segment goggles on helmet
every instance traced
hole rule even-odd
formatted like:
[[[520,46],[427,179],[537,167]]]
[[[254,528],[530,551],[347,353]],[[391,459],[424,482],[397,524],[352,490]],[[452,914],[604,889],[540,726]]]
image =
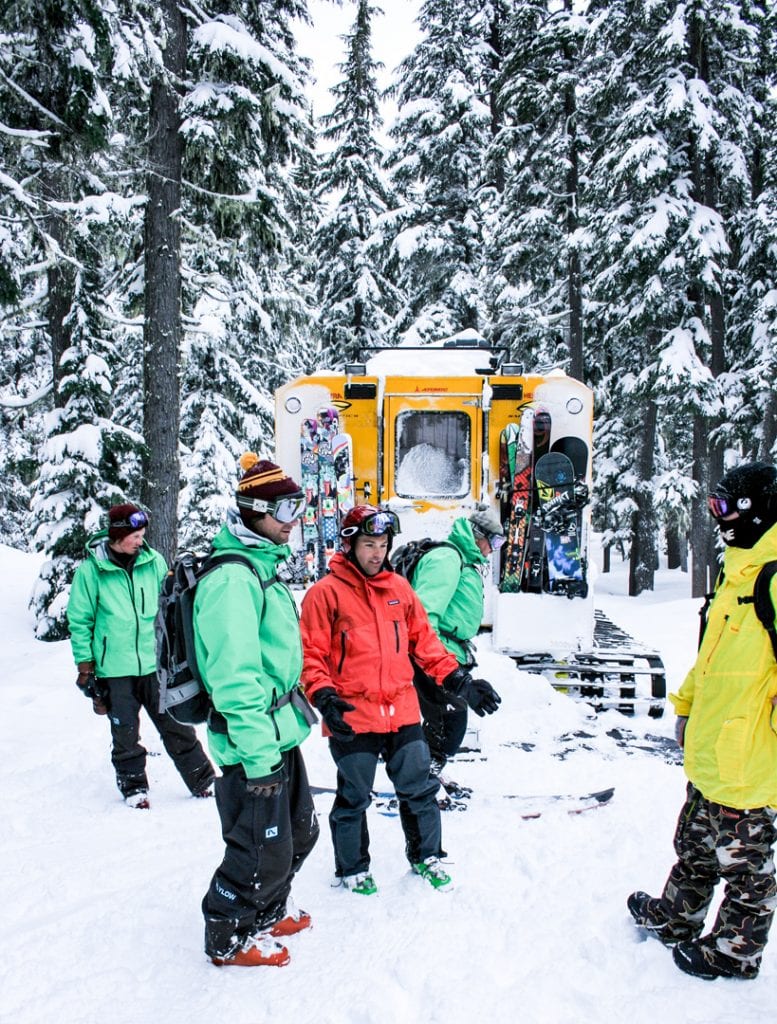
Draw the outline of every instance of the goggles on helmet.
[[[506,539],[504,535],[498,534],[485,534],[486,538],[493,552],[496,551],[504,544]]]
[[[139,529],[148,525],[148,517],[145,512],[140,510],[132,513],[124,519],[111,521],[110,528],[129,529]]]
[[[380,536],[390,532],[395,534],[400,532],[400,526],[398,516],[390,511],[381,510],[366,517],[356,525],[343,528],[341,532],[341,537],[352,537],[360,534],[368,536]]]
[[[740,497],[735,499],[723,494],[714,494],[707,497],[709,513],[717,519],[749,511],[752,507],[752,502],[750,498],[746,497]]]
[[[267,513],[281,523],[289,523],[293,522],[304,514],[306,503],[305,495],[296,496],[292,495],[279,498],[273,501],[267,501],[263,499],[238,496],[237,503],[239,508],[258,513]]]

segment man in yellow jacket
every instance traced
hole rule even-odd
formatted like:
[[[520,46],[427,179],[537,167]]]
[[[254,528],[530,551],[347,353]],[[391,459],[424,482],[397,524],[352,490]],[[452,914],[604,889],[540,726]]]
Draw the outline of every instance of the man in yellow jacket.
[[[677,859],[659,899],[637,891],[626,901],[636,923],[670,946],[677,966],[688,974],[710,980],[720,977],[756,978],[777,901],[774,856],[777,786],[777,662],[769,635],[756,614],[753,602],[754,584],[764,564],[777,559],[777,467],[758,462],[743,464],[728,472],[707,501],[726,547],[722,575],[709,608],[706,627],[696,662],[677,694],[669,695],[678,716],[676,729],[689,781],[674,840]],[[700,938],[717,881],[725,880],[725,894],[710,932]],[[771,602],[777,606],[777,575],[770,586]]]

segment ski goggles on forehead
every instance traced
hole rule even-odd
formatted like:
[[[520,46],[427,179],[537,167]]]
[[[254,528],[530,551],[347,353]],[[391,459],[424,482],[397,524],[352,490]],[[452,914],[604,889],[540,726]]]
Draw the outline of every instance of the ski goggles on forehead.
[[[297,496],[286,496],[273,501],[267,501],[262,499],[238,496],[237,503],[240,508],[259,513],[265,513],[270,515],[278,521],[284,523],[290,523],[301,517],[305,511],[306,501],[304,495]]]
[[[345,528],[341,530],[341,536],[348,537],[358,534],[369,536],[381,536],[390,531],[396,534],[400,532],[400,526],[398,517],[395,513],[388,511],[381,511],[372,514],[361,521],[358,525]]]
[[[139,529],[148,525],[148,517],[146,513],[142,511],[136,511],[123,519],[110,522],[110,528],[129,529]]]

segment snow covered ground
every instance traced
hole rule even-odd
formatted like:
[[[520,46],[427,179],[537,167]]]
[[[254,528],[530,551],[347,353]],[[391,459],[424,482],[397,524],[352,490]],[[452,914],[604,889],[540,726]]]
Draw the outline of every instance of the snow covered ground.
[[[0,1021],[18,1024],[162,1024],[260,1024],[387,1024],[391,1022],[523,1024],[680,1024],[760,1024],[772,1016],[777,975],[777,936],[767,951],[759,980],[700,982],[677,971],[666,948],[636,933],[624,904],[633,888],[658,891],[672,862],[671,838],[684,787],[682,768],[653,753],[619,747],[608,730],[671,736],[673,719],[625,718],[612,710],[598,717],[536,677],[520,673],[481,638],[481,669],[504,696],[501,712],[478,725],[486,759],[456,764],[455,777],[475,789],[468,812],[444,815],[444,843],[457,889],[437,894],[407,870],[398,820],[370,812],[373,868],[381,893],[371,899],[331,888],[332,857],[326,817],[331,796],[316,798],[322,818],[322,839],[295,883],[294,897],[314,916],[314,928],[289,940],[292,962],[285,969],[218,969],[203,957],[200,901],[222,849],[215,803],[190,799],[165,754],[149,758],[153,808],[148,812],[127,809],[114,786],[108,755],[108,728],[76,690],[69,645],[36,642],[26,605],[40,559],[0,546],[0,616],[4,626],[3,783],[0,789]],[[674,690],[694,655],[698,602],[687,600],[687,578],[663,570],[655,594],[627,599],[621,569],[597,582],[598,603],[618,624],[662,651]],[[551,809],[538,820],[522,820],[508,793],[583,792],[616,786],[613,803],[576,817]],[[311,780],[329,786],[335,777],[325,745],[317,734],[304,747]],[[143,741],[156,754],[162,747],[147,721]],[[582,730],[589,738],[561,739]]]

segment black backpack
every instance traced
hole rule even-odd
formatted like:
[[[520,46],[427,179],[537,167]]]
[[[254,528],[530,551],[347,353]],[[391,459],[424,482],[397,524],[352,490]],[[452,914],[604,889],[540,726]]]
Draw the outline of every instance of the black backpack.
[[[771,561],[764,564],[759,572],[754,585],[754,590],[751,596],[737,598],[740,604],[752,603],[757,616],[767,632],[773,648],[775,659],[777,659],[777,629],[775,625],[775,609],[771,599],[770,586],[772,579],[777,573],[777,561]],[[716,591],[723,581],[724,577],[722,569],[717,579],[712,593],[705,595],[705,601],[699,613],[701,618],[699,637],[699,647],[706,629],[709,607]]]
[[[421,558],[434,548],[445,546],[455,550],[463,564],[461,554],[454,544],[447,541],[440,541],[427,537],[422,539],[411,541],[401,546],[392,553],[391,560],[394,571],[406,578],[411,584],[414,573]]]
[[[249,559],[238,554],[208,555],[204,556],[184,551],[175,560],[161,588],[155,626],[157,670],[159,681],[159,712],[166,712],[179,724],[194,725],[206,722],[212,704],[203,684],[196,660],[193,623],[193,608],[196,586],[203,577],[224,564],[243,564],[259,579],[263,591],[279,581],[276,576],[262,580]]]

